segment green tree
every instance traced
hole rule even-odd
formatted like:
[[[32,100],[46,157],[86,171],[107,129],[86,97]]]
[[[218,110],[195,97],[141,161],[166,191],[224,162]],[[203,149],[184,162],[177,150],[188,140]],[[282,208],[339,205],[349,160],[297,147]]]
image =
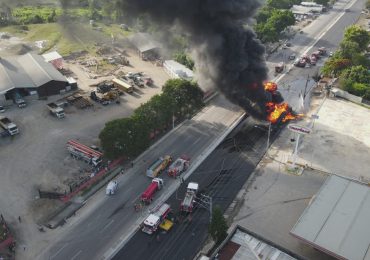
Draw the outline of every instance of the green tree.
[[[360,49],[360,51],[365,51],[370,42],[370,33],[363,29],[361,27],[357,25],[354,25],[347,28],[344,34],[344,41],[349,41],[357,43]]]
[[[278,9],[290,9],[294,4],[298,4],[301,2],[298,0],[267,0],[267,6],[272,7]]]
[[[368,70],[364,67],[360,65],[361,66],[353,66],[350,68],[345,70],[341,73],[340,77],[345,78],[353,82],[361,83],[366,84],[370,87],[370,74]]]
[[[213,209],[211,222],[209,226],[209,233],[214,241],[217,243],[221,243],[227,236],[227,231],[228,227],[226,221],[220,208],[216,207]]]
[[[366,3],[366,8],[369,9],[370,9],[370,0],[367,0]]]
[[[259,39],[260,39],[264,42],[276,42],[279,38],[279,34],[290,25],[294,25],[295,19],[293,13],[289,10],[279,10],[271,8],[271,13],[265,22],[261,22],[255,26],[255,30],[257,34]],[[256,17],[261,21],[267,18],[267,11],[263,10],[260,17]]]
[[[256,14],[255,18],[258,24],[259,23],[265,23],[271,15],[271,13],[275,9],[267,5],[266,5],[264,6],[258,10],[257,14]]]
[[[150,141],[145,130],[142,126],[142,122],[138,122],[134,119],[130,118],[122,118],[124,119],[119,119],[108,122],[103,130],[99,136],[106,157],[111,159],[116,158],[123,155],[133,157],[137,155],[144,150],[148,146]]]
[[[176,61],[182,64],[191,70],[193,70],[194,66],[194,62],[186,53],[182,52],[177,52],[179,53],[176,53],[174,58],[175,58]]]
[[[338,55],[329,59],[324,65],[321,70],[324,75],[326,76],[330,76],[332,75],[337,76],[345,69],[351,66],[351,61],[348,59],[342,58],[342,57]]]

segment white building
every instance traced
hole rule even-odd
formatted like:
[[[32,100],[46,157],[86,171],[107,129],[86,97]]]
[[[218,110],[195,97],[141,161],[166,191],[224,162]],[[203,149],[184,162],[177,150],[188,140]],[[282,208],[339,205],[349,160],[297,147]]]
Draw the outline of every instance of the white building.
[[[173,78],[180,78],[188,80],[192,80],[194,76],[194,75],[193,71],[189,69],[185,66],[173,60],[166,60],[163,65],[165,69],[166,72]]]

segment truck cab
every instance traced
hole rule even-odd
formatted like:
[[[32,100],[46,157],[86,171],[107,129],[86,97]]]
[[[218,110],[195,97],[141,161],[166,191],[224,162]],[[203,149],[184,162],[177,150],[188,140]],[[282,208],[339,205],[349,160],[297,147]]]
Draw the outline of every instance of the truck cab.
[[[171,211],[170,205],[165,203],[164,204],[157,206],[152,212],[144,221],[142,225],[142,231],[150,235],[156,232],[161,224],[165,222],[168,215]]]

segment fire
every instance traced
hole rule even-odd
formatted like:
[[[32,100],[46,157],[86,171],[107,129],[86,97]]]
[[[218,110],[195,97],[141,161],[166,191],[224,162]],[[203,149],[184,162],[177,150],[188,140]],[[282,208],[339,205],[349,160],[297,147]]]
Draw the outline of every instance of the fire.
[[[283,123],[289,121],[287,120],[292,120],[300,118],[304,115],[300,115],[302,114],[294,115],[291,111],[291,109],[287,103],[283,103],[279,104],[271,102],[268,102],[266,105],[268,114],[267,119],[269,121],[274,124],[278,122],[278,121],[282,116],[282,121]]]
[[[277,84],[274,82],[266,82],[265,84],[264,82],[264,87],[266,91],[273,93],[273,92],[277,91]]]

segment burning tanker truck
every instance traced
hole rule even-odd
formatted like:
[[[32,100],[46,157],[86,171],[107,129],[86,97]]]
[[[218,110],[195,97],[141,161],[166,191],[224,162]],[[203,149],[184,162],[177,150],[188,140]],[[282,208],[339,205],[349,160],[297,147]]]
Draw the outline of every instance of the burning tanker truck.
[[[260,120],[270,121],[277,124],[278,120],[273,119],[281,110],[286,108],[286,103],[282,103],[282,98],[276,90],[272,92],[265,89],[264,83],[269,75],[264,56],[265,48],[251,28],[251,20],[260,6],[261,0],[214,0],[210,1],[200,0],[159,0],[155,1],[147,0],[121,0],[122,8],[126,14],[130,14],[133,19],[143,14],[148,15],[153,22],[158,24],[163,32],[172,35],[176,31],[187,38],[192,55],[195,61],[197,82],[204,91],[216,88],[231,102],[240,106],[251,116]],[[283,121],[289,119],[291,112],[283,112],[279,115],[286,114]]]

